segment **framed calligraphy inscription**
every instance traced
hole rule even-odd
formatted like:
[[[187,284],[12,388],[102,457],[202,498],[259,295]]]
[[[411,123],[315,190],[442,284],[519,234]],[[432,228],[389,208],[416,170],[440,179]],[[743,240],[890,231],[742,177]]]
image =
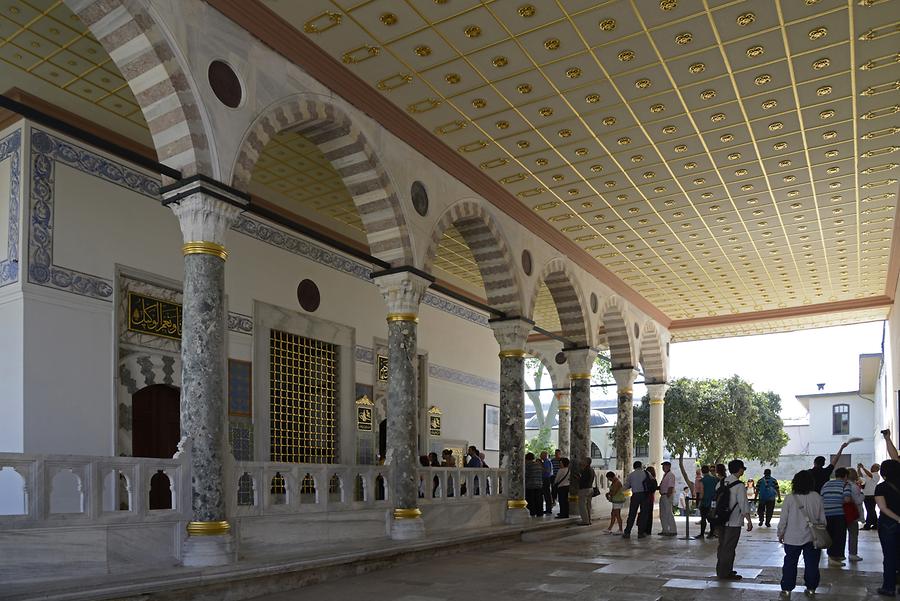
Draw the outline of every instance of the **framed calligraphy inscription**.
[[[389,366],[388,357],[381,355],[377,355],[377,361],[376,365],[377,371],[377,377],[379,381],[387,382],[389,374]]]
[[[180,304],[134,293],[128,291],[128,330],[176,340],[180,340],[182,335],[182,308]]]

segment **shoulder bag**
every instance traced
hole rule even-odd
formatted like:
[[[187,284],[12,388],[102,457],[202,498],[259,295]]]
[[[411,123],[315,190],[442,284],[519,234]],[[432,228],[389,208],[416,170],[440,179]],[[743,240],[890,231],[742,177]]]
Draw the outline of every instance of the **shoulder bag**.
[[[859,510],[857,505],[852,498],[852,491],[851,494],[851,500],[843,502],[843,510],[845,518],[847,522],[852,522],[858,520],[859,516]],[[849,485],[845,485],[843,491],[846,491],[849,487]]]
[[[832,541],[830,536],[826,529],[825,524],[818,523],[811,520],[809,515],[806,511],[804,506],[800,505],[795,495],[793,495],[800,511],[804,516],[811,531],[813,544],[816,549],[826,549],[832,545]]]

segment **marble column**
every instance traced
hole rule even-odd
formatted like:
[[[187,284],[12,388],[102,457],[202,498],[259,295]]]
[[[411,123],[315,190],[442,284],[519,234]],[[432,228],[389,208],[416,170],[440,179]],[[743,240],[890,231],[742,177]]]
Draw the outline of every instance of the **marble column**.
[[[181,451],[190,448],[191,488],[191,517],[183,547],[182,563],[187,566],[211,566],[227,564],[236,560],[227,516],[223,468],[225,449],[226,313],[224,286],[226,251],[224,244],[225,234],[238,215],[240,199],[225,202],[207,192],[216,184],[193,181],[163,191],[163,201],[178,217],[183,236],[184,274],[181,351],[182,367],[182,384],[180,402]]]
[[[626,474],[632,469],[634,448],[633,441],[633,383],[639,373],[631,367],[614,369],[611,371],[617,384],[618,412],[615,443],[617,460],[617,468],[622,474]]]
[[[571,408],[570,401],[570,391],[559,391],[555,393],[557,402],[558,416],[558,435],[557,448],[561,450],[563,457],[570,457],[570,412]]]
[[[426,275],[407,270],[390,270],[372,275],[387,304],[388,346],[389,375],[388,379],[386,464],[391,466],[391,483],[393,506],[390,534],[394,540],[416,539],[425,537],[425,525],[417,506],[418,492],[417,412],[418,396],[416,382],[418,309],[425,291],[432,282]]]
[[[571,426],[569,459],[573,475],[579,473],[582,468],[582,462],[591,456],[590,399],[590,381],[592,368],[597,352],[589,348],[564,350],[569,368],[571,408],[571,414],[570,418]],[[577,502],[577,485],[573,485],[570,489],[570,499],[574,496]],[[570,510],[570,515],[575,515],[578,511],[575,505]]]
[[[524,477],[525,422],[524,417],[524,371],[525,343],[533,325],[530,320],[519,318],[509,318],[489,322],[500,347],[500,467],[507,470],[505,485],[507,500],[506,523],[511,524],[527,523],[528,517],[525,498]]]
[[[664,383],[647,385],[650,408],[649,441],[649,462],[657,472],[657,474],[661,474],[661,465],[663,458],[664,430],[664,403],[665,396],[668,386]]]

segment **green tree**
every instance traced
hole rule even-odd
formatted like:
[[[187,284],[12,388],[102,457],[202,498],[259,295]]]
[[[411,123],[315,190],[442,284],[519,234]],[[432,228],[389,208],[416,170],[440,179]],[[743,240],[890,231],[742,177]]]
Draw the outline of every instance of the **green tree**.
[[[683,378],[671,382],[665,397],[664,427],[666,448],[672,457],[677,458],[682,476],[686,482],[692,482],[684,466],[684,458],[696,453],[701,463],[719,463],[734,457],[774,464],[788,440],[779,413],[781,405],[780,396],[771,392],[754,392],[751,385],[736,375],[726,380],[716,379],[695,380]],[[634,441],[647,444],[649,440],[649,403],[646,396],[634,409]],[[615,427],[609,436],[615,438]]]

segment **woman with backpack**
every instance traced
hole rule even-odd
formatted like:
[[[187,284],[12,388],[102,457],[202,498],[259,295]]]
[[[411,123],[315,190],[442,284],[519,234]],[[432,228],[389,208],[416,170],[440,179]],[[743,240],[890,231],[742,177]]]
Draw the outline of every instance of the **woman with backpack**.
[[[790,599],[791,592],[796,586],[798,561],[802,552],[804,560],[804,575],[805,595],[812,598],[820,581],[819,565],[821,553],[814,540],[813,524],[824,526],[826,519],[821,497],[815,490],[815,479],[807,469],[797,473],[792,480],[792,494],[785,496],[777,531],[778,539],[784,546],[785,556],[782,572],[780,600]]]
[[[848,482],[855,511],[851,509],[849,515],[847,512],[848,508],[845,504],[845,516],[847,523],[848,560],[852,562],[857,562],[862,560],[858,553],[859,518],[864,515],[863,507],[865,498],[859,483],[859,477],[858,472],[851,467],[848,471]]]

